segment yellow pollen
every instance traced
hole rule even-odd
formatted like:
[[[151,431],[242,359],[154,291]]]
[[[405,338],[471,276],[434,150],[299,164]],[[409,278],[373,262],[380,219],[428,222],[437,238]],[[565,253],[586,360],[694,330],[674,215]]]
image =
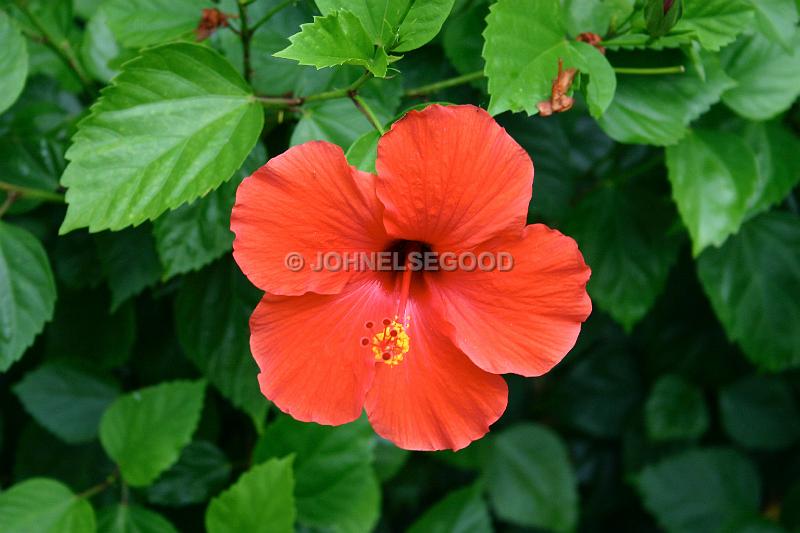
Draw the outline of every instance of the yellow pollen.
[[[397,317],[394,318],[380,331],[373,336],[371,344],[375,360],[393,366],[398,364],[403,361],[405,355],[409,352],[410,346],[410,338],[407,332],[408,326],[408,321],[406,320],[405,324],[398,322]]]

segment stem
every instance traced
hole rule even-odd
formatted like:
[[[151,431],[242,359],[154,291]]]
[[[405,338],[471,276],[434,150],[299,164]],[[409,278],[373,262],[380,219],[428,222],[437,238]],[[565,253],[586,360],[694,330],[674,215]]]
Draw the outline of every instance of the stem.
[[[247,10],[246,5],[243,0],[239,0],[237,3],[240,20],[240,34],[243,50],[243,61],[244,75],[247,82],[250,83],[252,79],[252,75],[253,71],[251,61],[251,46],[252,30],[248,29]]]
[[[66,38],[61,42],[57,42],[51,34],[49,34],[45,26],[28,7],[25,0],[15,0],[15,4],[22,13],[27,17],[43,38],[46,45],[54,51],[77,76],[81,84],[87,92],[93,92],[94,89],[92,81],[83,69],[69,42]]]
[[[354,92],[350,96],[350,97],[356,107],[370,122],[382,136],[385,132],[383,125],[372,109],[369,106],[365,100]]]
[[[350,97],[358,91],[358,89],[372,77],[371,73],[365,72],[362,76],[346,88],[332,90],[314,94],[304,97],[283,97],[255,96],[254,98],[265,106],[287,107],[289,108],[299,106],[305,103],[319,101],[341,98]]]
[[[614,71],[618,74],[643,75],[681,74],[685,72],[685,67],[681,65],[676,66],[651,68],[638,68],[614,67]]]
[[[253,33],[262,25],[268,21],[276,14],[285,8],[295,3],[297,0],[285,0],[270,10],[259,20],[254,24],[250,30],[251,33]]]
[[[118,475],[118,471],[116,470],[108,475],[106,479],[100,483],[76,495],[79,498],[83,499],[87,499],[103,491],[112,485],[116,480]]]
[[[482,70],[449,79],[410,89],[411,90],[406,91],[405,96],[410,97],[414,97],[421,96],[436,92],[443,89],[463,84],[480,79],[485,75]]]
[[[64,202],[64,196],[61,194],[49,191],[38,189],[15,185],[4,181],[0,181],[0,190],[4,190],[22,196],[32,199],[38,199],[51,202],[60,203]]]
[[[17,199],[19,196],[19,192],[9,192],[5,200],[0,207],[0,219],[4,215]]]

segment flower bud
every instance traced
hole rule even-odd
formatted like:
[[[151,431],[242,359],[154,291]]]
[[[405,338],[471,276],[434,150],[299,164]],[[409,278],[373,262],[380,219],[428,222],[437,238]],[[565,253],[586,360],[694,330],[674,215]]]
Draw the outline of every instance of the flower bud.
[[[647,0],[644,9],[644,15],[646,23],[646,27],[649,34],[654,37],[659,37],[664,35],[672,29],[681,17],[682,13],[683,4],[682,0]]]

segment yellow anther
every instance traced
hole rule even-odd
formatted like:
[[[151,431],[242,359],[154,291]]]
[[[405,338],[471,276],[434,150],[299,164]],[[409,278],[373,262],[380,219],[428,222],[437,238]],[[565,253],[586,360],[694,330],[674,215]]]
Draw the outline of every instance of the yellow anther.
[[[396,365],[403,361],[405,354],[409,353],[410,345],[410,338],[407,332],[408,326],[407,321],[405,324],[398,322],[397,317],[394,320],[384,320],[384,328],[373,336],[372,341],[372,350],[376,361],[382,362],[392,366]]]

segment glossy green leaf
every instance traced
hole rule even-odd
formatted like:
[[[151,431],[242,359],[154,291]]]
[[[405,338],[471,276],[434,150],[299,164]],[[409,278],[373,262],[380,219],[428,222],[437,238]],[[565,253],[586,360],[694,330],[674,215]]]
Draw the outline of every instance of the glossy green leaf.
[[[453,16],[448,19],[443,31],[442,45],[447,58],[460,74],[466,74],[483,70],[485,62],[482,56],[483,41],[474,37],[482,34],[486,26],[485,18],[488,13],[488,6],[479,2],[469,8]],[[475,84],[485,89],[487,81],[481,80]]]
[[[767,120],[788,109],[800,94],[800,55],[797,51],[800,47],[800,29],[793,34],[791,42],[794,52],[788,52],[783,48],[757,33],[742,37],[733,44],[723,50],[720,56],[722,64],[727,74],[738,83],[727,91],[722,96],[724,103],[741,116],[754,120]]]
[[[792,52],[794,36],[797,30],[798,16],[798,6],[794,0],[758,0],[751,3],[755,10],[756,22],[761,32],[771,40],[781,45],[788,52]]]
[[[570,531],[577,525],[578,497],[575,477],[565,448],[559,437],[550,430],[533,424],[519,424],[498,435],[487,466],[486,477],[487,488],[493,508],[500,518],[519,525],[559,531]]]
[[[105,7],[96,10],[87,23],[81,48],[81,58],[87,69],[94,78],[108,83],[119,71],[111,66],[111,62],[119,56],[121,49],[109,25]]]
[[[398,38],[391,50],[395,52],[407,52],[421,47],[433,39],[439,32],[445,20],[449,15],[454,4],[454,0],[405,0],[408,5],[401,23],[397,31]]]
[[[231,249],[234,236],[230,230],[230,215],[235,199],[236,191],[241,180],[266,163],[267,155],[263,145],[259,143],[250,154],[242,167],[233,178],[205,196],[167,213],[156,219],[153,227],[159,259],[164,268],[163,278],[167,279],[175,275],[196,270],[204,266]]]
[[[323,17],[315,17],[313,23],[303,24],[300,32],[290,38],[290,46],[274,54],[275,57],[295,60],[302,65],[314,66],[320,68],[342,65],[359,65],[368,69],[377,77],[385,77],[388,65],[388,56],[383,48],[375,46],[361,22],[352,12],[343,9],[331,13]]]
[[[761,212],[785,199],[792,189],[800,183],[800,160],[797,156],[800,151],[800,139],[778,121],[770,122],[754,122],[748,123],[738,130],[748,145],[755,153],[758,172],[758,181],[754,193],[751,197],[748,207],[748,213],[753,214]]]
[[[729,338],[739,344],[752,362],[765,369],[776,371],[800,365],[800,304],[800,299],[786,296],[800,294],[800,276],[796,276],[800,268],[800,218],[794,215],[773,212],[765,214],[747,222],[736,236],[731,238],[720,249],[709,249],[700,256],[698,263],[698,273],[704,289]]]
[[[661,461],[645,468],[637,477],[637,486],[645,506],[655,517],[661,527],[671,533],[706,533],[710,531],[721,531],[724,527],[738,522],[757,513],[760,499],[760,483],[756,470],[749,460],[734,451],[725,449],[704,449],[689,451]]]
[[[224,453],[212,443],[204,441],[193,441],[182,450],[179,461],[163,473],[152,485],[147,488],[147,496],[149,501],[158,505],[175,506],[182,506],[201,503],[227,484],[231,471],[231,465]]]
[[[106,0],[102,8],[107,12],[109,25],[118,39],[124,46],[136,48],[158,44],[181,38],[193,39],[193,31],[200,23],[203,7],[214,7],[212,0]]]
[[[649,438],[655,441],[662,441],[695,439],[701,437],[709,427],[709,417],[702,391],[694,385],[677,376],[668,374],[661,377],[655,384],[645,404],[645,424]]]
[[[0,493],[0,522],[3,530],[12,533],[87,533],[95,530],[95,514],[90,504],[86,499],[77,497],[69,488],[57,481],[45,478],[33,478],[15,485]]]
[[[564,7],[566,26],[570,35],[575,36],[584,32],[596,33],[602,36],[607,34],[609,29],[619,27],[622,23],[632,12],[635,4],[634,0],[565,0]]]
[[[150,226],[146,225],[141,227],[131,228],[118,232],[105,232],[98,234],[95,238],[102,269],[107,279],[111,292],[111,312],[115,311],[121,304],[157,283],[161,276],[162,269],[156,252],[155,245]]]
[[[189,443],[199,421],[203,403],[205,386],[203,382],[176,381],[145,388],[125,395],[116,400],[105,412],[100,422],[100,437],[102,445],[108,454],[118,465],[122,476],[130,486],[146,486],[153,482],[158,475],[176,462],[183,447]]]
[[[13,21],[4,11],[0,11],[0,114],[9,108],[16,100],[22,92],[28,72],[28,55],[26,42],[19,29]]]
[[[376,173],[375,164],[377,156],[377,145],[381,135],[376,131],[369,131],[359,137],[351,144],[346,153],[347,160],[350,164],[363,171],[367,172]]]
[[[206,528],[209,533],[237,533],[245,531],[252,533],[290,533],[294,532],[295,510],[293,493],[294,485],[292,470],[292,457],[281,459],[273,459],[253,467],[242,475],[232,487],[212,500],[206,512],[205,521]]]
[[[200,272],[190,275],[185,281],[176,301],[175,317],[178,340],[188,356],[214,386],[237,407],[245,411],[253,420],[257,428],[261,428],[269,404],[260,391],[257,380],[258,368],[251,355],[249,343],[250,333],[248,325],[249,317],[261,296],[238,270],[231,260],[225,259]]]
[[[371,466],[373,434],[365,419],[337,427],[328,427],[310,423],[299,422],[284,416],[267,428],[256,447],[254,458],[258,461],[273,457],[279,457],[294,453],[295,497],[298,521],[306,525],[346,533],[372,530],[378,518],[380,503],[380,489]]]
[[[682,218],[691,236],[693,254],[697,255],[708,246],[719,246],[732,234],[738,230],[746,214],[749,201],[755,190],[758,177],[755,157],[752,151],[740,136],[719,131],[694,130],[677,145],[668,147],[666,151],[666,158],[669,179],[672,185],[672,194]]]
[[[684,0],[684,11],[681,18],[673,29],[674,33],[687,32],[692,32],[703,48],[708,50],[715,51],[735,40],[737,36],[752,25],[753,17],[753,9],[750,1],[746,0]]]
[[[175,528],[166,518],[155,512],[137,505],[119,504],[100,510],[97,517],[97,533],[178,533]]]
[[[689,123],[705,112],[720,99],[723,92],[736,84],[722,70],[717,59],[710,56],[704,56],[705,81],[692,66],[683,74],[651,76],[620,76],[613,102],[598,121],[603,130],[610,136],[619,142],[661,145],[670,145],[677,142],[686,135]]]
[[[556,0],[500,0],[492,5],[484,33],[485,43],[482,55],[486,61],[485,73],[488,79],[488,87],[491,98],[488,110],[493,116],[509,109],[516,112],[525,110],[529,115],[538,113],[537,103],[550,99],[552,82],[556,78],[559,60],[563,60],[564,68],[573,67],[588,75],[587,100],[593,115],[600,116],[608,106],[616,86],[616,79],[605,57],[591,46],[567,40],[560,2]]]
[[[0,221],[0,371],[5,371],[20,358],[53,314],[56,297],[55,283],[47,256],[40,242],[26,230]]]
[[[48,363],[25,375],[23,380],[14,386],[14,391],[27,411],[43,426],[68,443],[84,442],[96,438],[100,419],[105,409],[120,393],[117,385],[76,367],[57,363]]]
[[[263,123],[263,110],[253,98],[246,83],[222,57],[205,46],[177,43],[149,49],[136,59],[126,64],[122,72],[93,107],[91,115],[82,121],[67,155],[70,162],[62,178],[62,184],[69,188],[67,193],[68,211],[60,232],[86,226],[92,231],[107,229],[117,230],[130,225],[136,225],[205,194],[227,180],[241,165],[258,139]]]
[[[408,530],[409,533],[491,533],[493,529],[486,503],[482,496],[482,487],[478,484],[453,491],[426,511]]]
[[[780,379],[761,376],[749,376],[729,385],[720,391],[720,410],[723,426],[731,439],[744,447],[765,450],[773,450],[787,448],[800,439],[800,413],[792,388]]]
[[[567,233],[575,238],[588,264],[592,266],[593,274],[587,287],[596,305],[608,312],[628,330],[645,315],[663,289],[669,270],[676,260],[681,240],[672,230],[675,219],[674,209],[666,198],[654,194],[643,188],[611,186],[600,189],[587,195],[570,215],[566,228]]]

